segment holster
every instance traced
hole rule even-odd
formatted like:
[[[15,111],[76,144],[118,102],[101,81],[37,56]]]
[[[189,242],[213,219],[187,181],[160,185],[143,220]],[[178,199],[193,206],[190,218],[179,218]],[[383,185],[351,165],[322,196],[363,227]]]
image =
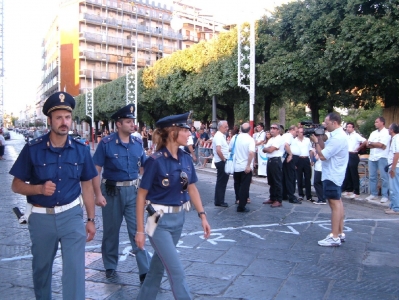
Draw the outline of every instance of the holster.
[[[13,210],[17,217],[20,224],[27,224],[29,219],[29,217],[31,213],[32,207],[33,207],[32,204],[28,203],[26,203],[26,206],[24,214],[21,213],[18,207],[14,207]]]
[[[145,232],[151,237],[152,237],[158,224],[159,219],[163,216],[163,210],[155,211],[151,204],[148,204],[146,209],[148,213],[147,221],[145,227]]]
[[[105,184],[106,190],[106,194],[109,196],[116,196],[117,192],[116,184],[117,182],[112,180],[106,179]]]

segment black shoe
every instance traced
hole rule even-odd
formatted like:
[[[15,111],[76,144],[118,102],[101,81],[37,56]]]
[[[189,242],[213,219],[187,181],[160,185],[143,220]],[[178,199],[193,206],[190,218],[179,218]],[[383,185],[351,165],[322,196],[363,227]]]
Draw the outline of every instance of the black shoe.
[[[298,204],[302,204],[302,200],[301,202],[299,199],[295,199],[293,200],[289,200],[289,203]]]
[[[228,207],[228,204],[226,203],[222,203],[220,204],[215,204],[215,206],[224,207]]]
[[[297,198],[297,200],[302,201],[303,201],[303,197],[301,196]]]
[[[144,274],[139,275],[140,285],[142,285],[146,277],[146,273]]]
[[[313,203],[313,204],[320,205],[326,205],[326,201],[324,200],[319,200],[314,202]]]
[[[245,213],[250,211],[250,209],[245,207],[244,208],[238,207],[237,208],[237,212],[241,212]]]
[[[316,201],[314,200],[310,197],[309,199],[307,196],[307,201],[314,202]]]
[[[115,277],[117,274],[115,269],[106,269],[105,274],[107,276],[105,277],[109,279]]]

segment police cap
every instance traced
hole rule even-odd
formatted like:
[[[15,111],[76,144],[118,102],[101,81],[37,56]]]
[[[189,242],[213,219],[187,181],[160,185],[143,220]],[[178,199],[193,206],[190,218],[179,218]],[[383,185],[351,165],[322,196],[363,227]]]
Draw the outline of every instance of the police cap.
[[[45,102],[42,109],[43,113],[47,116],[53,111],[58,110],[68,110],[66,111],[72,112],[75,107],[75,101],[73,97],[69,94],[65,92],[57,92],[50,96]]]
[[[135,110],[135,108],[134,104],[130,104],[122,108],[112,115],[111,118],[115,120],[122,119],[120,118],[134,119],[136,118],[134,114]]]
[[[176,115],[168,116],[161,119],[156,122],[156,127],[158,128],[173,127],[173,126],[190,129],[190,128],[187,124],[187,120],[189,115],[188,111],[187,113]]]

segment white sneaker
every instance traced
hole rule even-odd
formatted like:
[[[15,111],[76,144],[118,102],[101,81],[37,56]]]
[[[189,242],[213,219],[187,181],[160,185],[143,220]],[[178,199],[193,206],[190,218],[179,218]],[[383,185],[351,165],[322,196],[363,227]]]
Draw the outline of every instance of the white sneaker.
[[[331,237],[333,236],[329,234],[325,239],[318,241],[318,245],[322,246],[331,247],[340,246],[341,244],[341,239],[339,237],[335,238]]]
[[[356,200],[363,200],[359,197],[361,196],[353,193],[349,198]]]
[[[382,197],[380,201],[382,203],[386,203],[388,200],[388,198],[384,197]]]
[[[349,197],[350,198],[351,197],[353,193],[351,192],[344,192],[340,195],[343,197]]]
[[[373,195],[370,195],[366,198],[364,199],[368,201],[377,200],[378,198],[378,197]]]
[[[339,239],[340,237],[341,243],[346,241],[346,237],[345,233],[342,233],[338,235]],[[332,239],[333,236],[331,232],[329,235]]]

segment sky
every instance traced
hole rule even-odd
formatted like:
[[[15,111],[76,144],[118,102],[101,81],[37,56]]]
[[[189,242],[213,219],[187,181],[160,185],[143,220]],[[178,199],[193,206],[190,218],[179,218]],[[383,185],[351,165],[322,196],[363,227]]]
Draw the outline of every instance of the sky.
[[[13,112],[14,116],[19,116],[20,111],[25,110],[26,104],[30,105],[36,103],[36,94],[42,78],[41,70],[43,61],[41,57],[42,49],[41,45],[47,31],[57,12],[59,0],[4,0],[4,19],[3,28],[4,40],[3,44],[4,74],[4,112],[9,113]],[[287,0],[277,0],[273,1],[267,0],[184,0],[182,2],[202,9],[202,14],[214,15],[215,20],[228,24],[237,23],[254,15],[257,19],[266,13],[265,8],[273,11],[273,7],[287,2]],[[167,3],[169,7],[173,4],[173,0],[155,0],[155,2]]]

